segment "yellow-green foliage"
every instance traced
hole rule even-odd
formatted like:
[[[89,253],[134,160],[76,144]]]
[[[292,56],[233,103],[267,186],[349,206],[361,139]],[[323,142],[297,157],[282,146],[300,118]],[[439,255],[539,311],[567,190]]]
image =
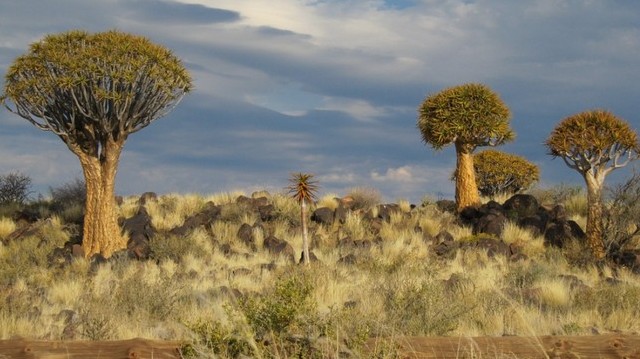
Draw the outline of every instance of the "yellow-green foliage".
[[[162,115],[192,87],[190,75],[177,57],[164,47],[155,44],[143,37],[116,31],[110,31],[92,34],[82,31],[70,31],[64,33],[48,35],[31,45],[27,53],[17,58],[7,71],[5,79],[5,94],[16,106],[17,112],[34,122],[37,117],[43,121],[34,123],[40,128],[74,138],[78,144],[81,138],[92,132],[94,137],[101,134],[119,137],[143,128],[152,120]],[[74,120],[68,120],[68,116],[93,119],[84,123],[94,131],[76,132]],[[127,118],[118,118],[126,113]],[[105,108],[111,109],[105,114]]]
[[[627,122],[608,111],[600,110],[592,110],[579,113],[566,118],[558,124],[549,137],[546,142],[552,156],[564,158],[575,164],[577,171],[584,173],[593,167],[601,167],[611,161],[615,161],[617,166],[622,162],[615,159],[621,156],[623,161],[626,156],[634,156],[640,153],[640,145],[637,134]]]
[[[476,176],[476,180],[480,193],[484,196],[492,197],[504,193],[509,194],[513,194],[526,189],[539,180],[539,168],[534,164],[528,161],[523,157],[495,150],[485,150],[474,155],[474,167]]]
[[[418,109],[418,127],[422,135],[423,141],[437,150],[455,142],[475,146],[499,145],[512,139],[514,135],[509,125],[510,111],[499,96],[486,85],[471,83],[448,88],[427,97]]]

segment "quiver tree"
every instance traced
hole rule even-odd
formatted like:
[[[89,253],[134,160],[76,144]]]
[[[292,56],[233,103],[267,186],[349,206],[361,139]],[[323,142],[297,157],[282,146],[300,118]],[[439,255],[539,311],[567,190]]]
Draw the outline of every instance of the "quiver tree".
[[[523,157],[495,150],[485,150],[474,155],[474,167],[476,179],[479,191],[481,195],[492,198],[498,195],[506,194],[507,195],[514,194],[527,189],[534,183],[538,181],[540,172],[538,166],[530,162]]]
[[[636,133],[627,123],[610,112],[602,110],[590,110],[570,116],[559,123],[546,141],[546,145],[553,157],[561,157],[567,166],[579,172],[586,182],[588,207],[586,231],[588,244],[595,259],[599,260],[606,256],[603,239],[603,212],[602,193],[606,176],[615,169],[626,166],[632,159],[637,159],[640,153],[640,144]]]
[[[514,134],[509,125],[510,111],[498,95],[485,85],[481,84],[466,84],[449,88],[427,97],[418,109],[419,114],[417,124],[422,136],[423,141],[438,150],[451,144],[455,146],[457,160],[455,172],[456,174],[455,197],[458,211],[468,206],[479,204],[480,200],[474,172],[473,157],[473,151],[479,146],[496,146],[513,139]]]
[[[127,247],[115,216],[114,183],[119,157],[128,136],[168,113],[192,88],[190,76],[179,59],[163,46],[157,45],[142,37],[116,31],[91,34],[83,31],[71,31],[49,36],[31,45],[26,53],[15,60],[6,73],[4,94],[2,100],[10,111],[24,118],[40,129],[55,133],[79,159],[85,180],[87,192],[83,235],[83,248],[87,257],[98,253],[108,258],[114,251]]]
[[[305,265],[309,265],[310,261],[308,233],[308,209],[307,205],[312,203],[315,200],[318,189],[317,181],[314,180],[314,175],[303,173],[293,173],[289,180],[290,184],[287,188],[293,199],[299,203],[301,207],[301,220],[303,244],[303,261]]]

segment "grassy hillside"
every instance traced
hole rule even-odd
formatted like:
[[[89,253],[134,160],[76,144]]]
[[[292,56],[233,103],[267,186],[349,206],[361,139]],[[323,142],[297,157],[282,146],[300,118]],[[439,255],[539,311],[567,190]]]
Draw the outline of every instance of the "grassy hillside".
[[[73,244],[77,240],[82,212],[75,208],[52,210],[32,205],[30,210],[41,217],[34,221],[17,219],[14,211],[4,210],[0,223],[0,339],[19,337],[34,339],[125,339],[138,337],[166,340],[184,340],[184,356],[206,357],[211,356],[322,357],[338,352],[357,357],[366,340],[373,337],[432,336],[579,335],[617,331],[640,332],[640,276],[623,267],[590,264],[586,247],[578,240],[569,241],[561,248],[545,245],[545,237],[508,221],[499,236],[475,233],[441,205],[427,200],[415,207],[403,200],[390,206],[379,206],[375,194],[362,189],[340,199],[330,194],[319,200],[315,208],[329,208],[336,219],[328,223],[310,222],[311,250],[316,259],[309,268],[298,264],[302,246],[298,203],[282,194],[228,192],[211,196],[167,194],[147,199],[142,206],[138,196],[124,198],[118,209],[123,220],[144,212],[150,217],[150,235],[145,259],[136,259],[130,250],[119,253],[107,260],[96,258],[89,260],[73,255]],[[556,199],[551,192],[537,191],[536,196],[545,207],[561,200],[569,218],[584,226],[584,203],[573,197]],[[176,231],[197,214],[215,207],[217,215],[192,228]],[[483,241],[504,242],[516,255],[506,255],[474,244]],[[394,357],[392,344],[377,349],[379,357]],[[449,234],[455,249],[442,254],[442,245]],[[275,240],[288,242],[293,252],[283,245],[280,252],[272,246]]]

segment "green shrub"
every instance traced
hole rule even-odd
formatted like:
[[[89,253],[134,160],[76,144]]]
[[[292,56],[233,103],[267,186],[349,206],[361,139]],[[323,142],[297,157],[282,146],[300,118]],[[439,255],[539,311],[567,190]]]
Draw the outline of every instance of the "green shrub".
[[[388,323],[392,325],[394,330],[405,335],[431,335],[440,336],[445,335],[455,330],[462,315],[469,310],[461,301],[452,299],[445,291],[443,284],[438,281],[429,279],[420,283],[388,283],[382,290],[385,300],[385,308],[387,312]]]
[[[313,287],[312,283],[305,273],[297,273],[278,280],[273,288],[264,294],[253,297],[246,297],[240,300],[239,304],[239,308],[258,337],[268,333],[272,333],[276,335],[284,334],[289,328],[301,323],[301,318],[306,315],[315,314],[315,303],[312,299]]]
[[[202,320],[195,323],[187,325],[195,337],[193,341],[183,344],[180,349],[182,357],[187,358],[228,357],[235,358],[241,355],[246,356],[252,356],[255,352],[254,347],[235,331],[217,321],[212,322]]]

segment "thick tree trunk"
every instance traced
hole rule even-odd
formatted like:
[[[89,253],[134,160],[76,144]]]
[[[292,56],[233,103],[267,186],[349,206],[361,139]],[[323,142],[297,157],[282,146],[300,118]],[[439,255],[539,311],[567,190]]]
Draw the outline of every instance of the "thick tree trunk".
[[[604,181],[604,176],[597,176],[587,171],[584,175],[587,188],[587,201],[588,208],[586,230],[587,241],[593,256],[596,260],[600,260],[605,257],[605,251],[603,233],[603,223],[602,219],[603,215],[602,192]]]
[[[306,201],[302,199],[301,206],[301,223],[302,227],[303,247],[303,261],[305,265],[309,265],[310,261],[309,248],[308,234],[307,213],[307,208]]]
[[[455,199],[456,200],[457,210],[460,211],[466,207],[479,204],[480,200],[478,189],[475,176],[475,169],[474,171],[472,148],[456,142],[456,157],[457,155],[456,172]]]
[[[100,254],[107,258],[111,256],[115,251],[126,248],[126,241],[117,222],[117,217],[114,193],[115,178],[120,154],[123,146],[123,142],[107,141],[100,156],[93,156],[83,152],[75,152],[80,160],[85,179],[87,194],[83,233],[83,246],[85,257],[89,258],[95,254]]]

